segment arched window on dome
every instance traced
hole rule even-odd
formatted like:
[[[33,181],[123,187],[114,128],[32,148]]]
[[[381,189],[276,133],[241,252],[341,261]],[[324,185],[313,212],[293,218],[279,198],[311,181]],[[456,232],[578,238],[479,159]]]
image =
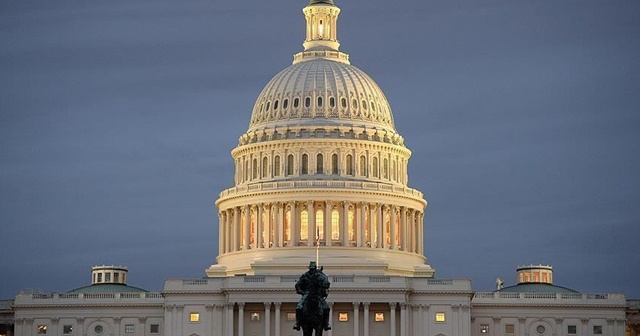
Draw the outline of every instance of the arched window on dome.
[[[253,179],[257,179],[258,177],[258,162],[256,158],[254,158],[252,162],[252,177]]]
[[[384,158],[383,163],[383,169],[382,176],[384,179],[388,179],[388,159],[386,158]]]
[[[323,155],[321,154],[317,154],[316,161],[316,174],[323,174],[324,172],[323,168],[324,164],[323,159]]]
[[[280,176],[280,171],[281,167],[280,156],[278,155],[276,155],[274,159],[274,176]]]
[[[346,108],[347,106],[347,99],[344,97],[342,97],[341,100],[341,106],[342,108]]]
[[[324,240],[325,236],[324,223],[324,212],[322,209],[318,209],[315,213],[316,219],[316,233],[317,237],[315,238],[320,241],[320,245],[324,245],[325,241]]]
[[[308,156],[307,154],[303,154],[302,156],[301,169],[301,174],[304,175],[308,174]]]
[[[357,107],[357,101],[354,97],[354,99],[352,99],[352,108],[356,109]]]
[[[323,105],[323,100],[321,96],[318,96],[317,99],[317,105],[318,107],[322,107]]]
[[[367,108],[367,104],[365,100],[363,99],[361,103],[361,105],[364,111],[365,110],[366,112]]]
[[[286,170],[287,168],[287,174],[285,175],[289,176],[294,174],[294,158],[293,154],[289,154],[287,158],[287,165]]]
[[[308,240],[308,226],[309,220],[308,222],[309,217],[308,212],[307,210],[303,210],[301,213],[300,232],[300,238],[303,242],[304,241]]]
[[[278,108],[279,102],[280,101],[276,100],[275,99],[273,109],[276,110]]]
[[[311,99],[310,97],[306,97],[305,100],[305,107],[308,108],[310,107],[311,103]]]
[[[332,241],[338,241],[340,238],[339,212],[337,210],[333,210],[331,213],[331,225],[332,229],[331,233],[332,237]]]
[[[284,240],[285,242],[289,242],[291,238],[291,210],[287,209],[285,213],[283,227]]]
[[[332,157],[332,165],[331,170],[332,168],[332,174],[336,175],[339,173],[338,164],[338,156],[337,154],[333,154]]]
[[[295,97],[297,98],[294,98],[293,105],[294,108],[298,108],[299,106],[299,98]]]
[[[285,109],[285,111],[288,107],[288,103],[289,101],[286,97],[283,101],[283,109]]]
[[[346,174],[349,175],[354,175],[353,168],[353,158],[351,154],[348,154],[346,157]]]
[[[264,157],[262,160],[262,178],[266,178],[268,173],[268,161],[267,157]]]
[[[359,172],[360,176],[366,176],[366,158],[363,154],[361,157],[360,155],[359,166]]]
[[[267,102],[266,107],[266,111],[269,111],[270,109],[270,102]]]
[[[335,99],[334,97],[330,97],[329,100],[329,107],[333,109],[334,107],[335,109]]]
[[[379,158],[375,157],[372,159],[373,163],[373,177],[378,178],[379,176],[379,171],[378,173],[379,168],[378,163],[378,159]]]

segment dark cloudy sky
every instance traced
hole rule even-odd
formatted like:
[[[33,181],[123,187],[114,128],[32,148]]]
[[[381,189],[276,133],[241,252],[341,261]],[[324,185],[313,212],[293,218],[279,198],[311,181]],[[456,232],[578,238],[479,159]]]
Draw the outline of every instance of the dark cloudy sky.
[[[0,1],[0,298],[10,298],[24,287],[61,292],[90,283],[90,266],[97,264],[124,264],[130,268],[129,284],[159,291],[165,278],[202,277],[217,253],[217,211],[213,205],[219,191],[232,185],[233,163],[229,153],[247,127],[254,100],[270,78],[291,63],[292,55],[302,49],[304,20],[301,11],[306,1],[206,0],[16,1]],[[517,265],[538,263],[554,265],[556,283],[585,292],[621,292],[640,299],[640,0],[336,0],[342,11],[339,23],[340,48],[351,55],[352,63],[370,74],[384,90],[392,105],[397,128],[413,153],[409,169],[411,186],[423,191],[429,203],[425,218],[426,255],[440,278],[472,278],[475,291],[492,291],[497,276],[513,285]]]

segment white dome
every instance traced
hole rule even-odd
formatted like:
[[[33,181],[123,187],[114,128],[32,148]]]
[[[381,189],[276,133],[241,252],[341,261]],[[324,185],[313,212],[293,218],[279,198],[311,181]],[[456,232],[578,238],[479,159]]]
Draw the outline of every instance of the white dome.
[[[391,109],[383,92],[371,77],[356,67],[346,63],[323,58],[313,58],[313,59],[297,63],[281,71],[263,89],[254,106],[248,133],[261,129],[286,126],[358,126],[373,129],[382,129],[395,133],[395,129]]]

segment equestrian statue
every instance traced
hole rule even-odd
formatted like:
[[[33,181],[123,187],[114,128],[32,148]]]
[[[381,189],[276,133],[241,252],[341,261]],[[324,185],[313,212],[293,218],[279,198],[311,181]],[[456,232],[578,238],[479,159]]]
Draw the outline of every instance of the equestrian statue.
[[[312,261],[309,265],[309,270],[301,275],[295,286],[296,292],[302,296],[296,308],[296,322],[292,328],[299,331],[301,327],[303,331],[303,336],[311,336],[315,329],[315,336],[322,336],[323,331],[331,330],[329,323],[330,308],[326,301],[330,284],[328,278],[323,272],[323,268],[318,269],[316,262]]]

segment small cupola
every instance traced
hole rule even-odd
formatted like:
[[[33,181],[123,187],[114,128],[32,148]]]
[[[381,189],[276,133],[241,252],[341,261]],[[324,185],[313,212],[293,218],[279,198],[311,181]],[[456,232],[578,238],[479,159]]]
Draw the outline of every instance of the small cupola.
[[[548,265],[530,265],[528,266],[521,266],[517,268],[518,280],[518,284],[529,283],[540,283],[553,284],[553,270],[552,266]]]
[[[92,285],[101,284],[119,284],[126,285],[126,279],[128,271],[127,267],[123,266],[105,265],[100,266],[92,266]]]

